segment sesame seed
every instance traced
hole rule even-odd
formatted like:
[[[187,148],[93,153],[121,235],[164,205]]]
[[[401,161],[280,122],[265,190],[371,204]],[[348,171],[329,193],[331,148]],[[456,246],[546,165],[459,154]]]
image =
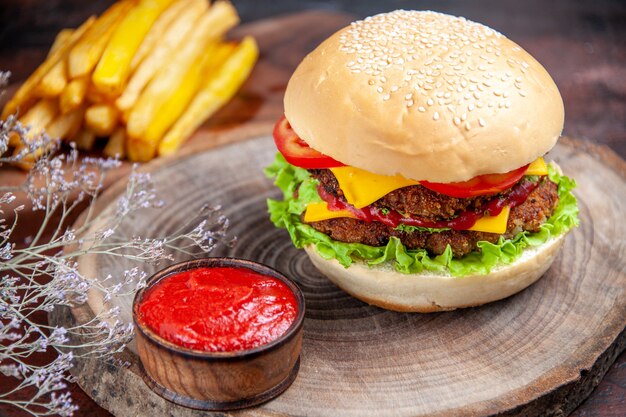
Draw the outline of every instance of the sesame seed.
[[[454,124],[458,126],[461,122],[461,121],[459,117],[454,117],[453,120]]]
[[[483,118],[479,118],[479,121],[478,119],[479,124],[481,127],[485,127],[486,124],[484,119]]]
[[[437,121],[438,119],[439,121],[439,112],[435,111],[433,115],[433,120]]]
[[[392,94],[397,92],[405,97],[404,104],[408,107],[414,98],[412,91],[420,92],[425,101],[423,106],[437,106],[462,105],[470,111],[477,107],[481,91],[507,99],[510,93],[503,94],[500,90],[494,91],[494,80],[505,91],[509,91],[513,82],[512,73],[523,73],[532,66],[520,59],[505,58],[512,69],[504,74],[495,57],[500,56],[505,38],[497,32],[483,25],[460,18],[432,12],[407,11],[399,10],[373,16],[353,23],[339,34],[339,50],[346,55],[346,71],[355,74],[367,74],[363,82],[375,89],[385,101],[390,99]],[[517,92],[524,96],[519,85],[522,77],[516,77]],[[434,121],[439,119],[441,109],[433,114]],[[386,88],[382,87],[392,80],[396,83]]]
[[[468,122],[466,122],[465,124],[465,128],[468,132],[471,128],[471,124]]]
[[[423,106],[419,106],[418,109],[420,112],[425,112],[426,110]]]

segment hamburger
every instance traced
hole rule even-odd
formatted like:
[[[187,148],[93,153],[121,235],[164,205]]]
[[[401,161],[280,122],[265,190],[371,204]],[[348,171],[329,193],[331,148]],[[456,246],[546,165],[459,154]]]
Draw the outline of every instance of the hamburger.
[[[564,120],[563,102],[556,85],[541,64],[511,40],[482,24],[440,13],[397,10],[352,23],[323,42],[300,63],[288,83],[284,98],[284,114],[272,132],[278,149],[276,160],[265,171],[283,191],[284,199],[267,201],[272,223],[287,230],[296,247],[305,249],[315,267],[346,292],[368,303],[398,311],[433,312],[480,305],[510,296],[530,285],[548,270],[568,232],[578,224],[576,200],[571,191],[575,184],[553,163],[547,163],[543,156],[553,148],[562,131]]]

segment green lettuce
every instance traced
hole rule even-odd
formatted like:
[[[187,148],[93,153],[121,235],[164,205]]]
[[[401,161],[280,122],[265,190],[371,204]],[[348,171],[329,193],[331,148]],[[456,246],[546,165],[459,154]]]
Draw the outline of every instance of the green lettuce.
[[[439,271],[459,277],[471,274],[488,274],[495,266],[512,263],[520,256],[525,248],[541,245],[553,236],[557,236],[578,225],[578,209],[576,199],[571,191],[575,186],[575,181],[561,174],[552,165],[548,166],[549,178],[558,185],[559,204],[550,218],[537,233],[521,232],[512,239],[501,238],[497,243],[482,241],[477,244],[480,249],[461,258],[454,258],[449,245],[441,255],[431,256],[423,249],[407,249],[397,237],[391,237],[387,245],[383,247],[375,247],[363,244],[338,242],[301,221],[301,216],[309,203],[322,201],[317,192],[317,181],[311,177],[307,170],[291,165],[278,153],[275,160],[265,171],[266,176],[275,179],[275,183],[283,192],[283,201],[268,199],[267,203],[271,221],[276,226],[287,230],[295,246],[301,248],[307,245],[314,245],[318,253],[325,259],[336,259],[343,267],[348,267],[356,260],[362,260],[370,266],[391,263],[399,272],[409,274],[424,271]],[[418,228],[430,232],[439,232],[445,229]]]

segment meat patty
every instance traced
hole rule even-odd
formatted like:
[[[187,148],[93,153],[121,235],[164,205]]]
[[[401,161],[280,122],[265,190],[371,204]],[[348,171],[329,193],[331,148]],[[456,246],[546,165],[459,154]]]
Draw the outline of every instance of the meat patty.
[[[367,223],[360,220],[349,218],[338,218],[310,223],[313,228],[328,235],[334,240],[351,243],[361,243],[373,246],[385,246],[392,235],[398,237],[406,247],[413,249],[424,248],[430,253],[436,255],[443,253],[449,243],[455,257],[461,257],[477,249],[477,241],[488,241],[494,243],[499,239],[500,235],[491,233],[471,231],[461,231],[449,230],[437,233],[421,232],[403,232],[378,222]],[[552,214],[558,202],[557,185],[545,177],[524,203],[512,209],[507,224],[506,238],[511,238],[522,230],[534,232],[538,231],[540,227]],[[393,192],[401,192],[414,187],[406,187]],[[385,197],[376,203],[382,205],[381,201],[391,201]],[[490,199],[482,199],[481,204],[486,203]],[[407,197],[402,200],[407,201]]]
[[[392,191],[373,204],[395,210],[401,213],[431,220],[447,219],[453,217],[456,212],[467,210],[477,210],[484,204],[492,199],[493,195],[482,196],[467,198],[455,198],[438,193],[420,185],[414,185]],[[345,200],[345,196],[332,172],[327,169],[318,169],[309,171],[320,183],[324,190],[338,198]]]

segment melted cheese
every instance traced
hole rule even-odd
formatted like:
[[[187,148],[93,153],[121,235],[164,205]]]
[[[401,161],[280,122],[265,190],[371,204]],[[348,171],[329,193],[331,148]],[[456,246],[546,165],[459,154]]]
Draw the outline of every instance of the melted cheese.
[[[348,203],[357,208],[362,208],[371,204],[391,192],[399,188],[419,184],[419,182],[407,179],[399,175],[393,176],[385,176],[372,173],[353,167],[346,166],[337,168],[331,168]]]
[[[369,205],[396,189],[419,184],[419,182],[407,179],[399,175],[393,176],[387,176],[375,174],[353,167],[346,166],[335,168],[331,168],[348,203],[359,209]],[[498,216],[486,216],[478,220],[469,230],[501,234],[505,233],[507,225],[510,208],[506,206]],[[310,204],[307,208],[304,217],[304,222],[313,222],[343,217],[356,218],[349,210],[329,211],[326,202]],[[532,175],[543,176],[548,174],[547,167],[544,159],[540,157],[530,164],[524,175]]]
[[[532,175],[543,176],[548,175],[547,165],[546,164],[542,157],[540,157],[530,164],[526,172],[525,171],[525,175]]]
[[[475,224],[467,230],[501,234],[505,233],[507,228],[507,224],[510,211],[510,207],[506,205],[502,210],[499,215],[495,216],[485,216],[482,218],[477,220]]]
[[[336,178],[342,191],[348,203],[357,208],[362,208],[371,204],[394,190],[408,186],[415,185],[419,185],[418,181],[407,179],[400,175],[392,176],[387,176],[375,174],[364,170],[348,166],[330,169]],[[544,159],[540,157],[530,164],[525,175],[535,175],[542,176],[548,174],[547,167]]]
[[[329,210],[326,203],[322,202],[323,203],[312,203],[308,205],[304,217],[304,221],[308,223],[336,218],[348,217],[349,218],[356,218],[350,211],[346,210],[333,211]],[[506,230],[508,218],[511,209],[507,206],[501,212],[497,217],[486,216],[478,220],[469,230],[486,232],[499,234],[503,234]]]
[[[350,211],[346,210],[342,210],[332,211],[328,209],[326,201],[319,203],[312,203],[307,206],[306,211],[304,215],[304,221],[308,223],[336,218],[347,217],[352,218],[356,218]]]

